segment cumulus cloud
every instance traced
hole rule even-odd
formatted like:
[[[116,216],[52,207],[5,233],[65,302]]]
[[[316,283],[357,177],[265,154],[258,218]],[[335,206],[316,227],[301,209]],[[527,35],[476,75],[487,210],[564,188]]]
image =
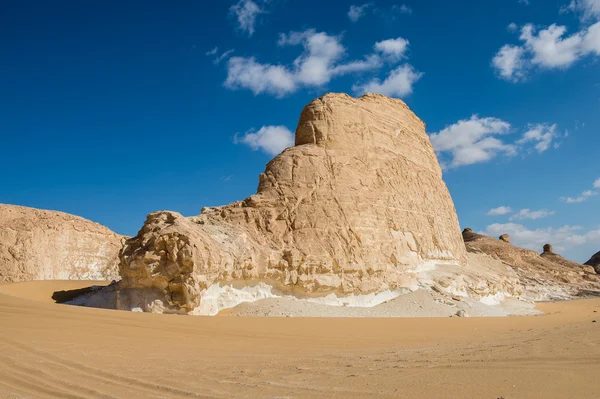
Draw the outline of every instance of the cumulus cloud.
[[[598,179],[594,181],[593,186],[595,188],[600,188],[600,178],[598,178]]]
[[[445,128],[439,132],[430,135],[432,145],[441,158],[444,165],[451,168],[488,161],[499,155],[514,156],[517,152],[517,148],[513,145],[504,143],[495,136],[507,134],[510,130],[510,124],[498,118],[488,117],[483,118],[473,115],[469,120],[461,120]],[[446,161],[449,156],[450,160]]]
[[[481,118],[474,114],[469,120],[460,120],[437,133],[430,134],[430,140],[441,162],[444,169],[486,162],[498,156],[511,157],[519,153],[524,154],[534,152],[543,153],[551,147],[558,148],[560,144],[556,139],[566,137],[567,133],[563,134],[559,132],[556,124],[529,124],[520,139],[510,143],[501,136],[511,133],[511,125],[507,122],[498,118],[490,117]]]
[[[512,223],[507,223],[503,224],[491,224],[481,233],[491,236],[496,237],[502,234],[509,234],[514,245],[541,252],[543,245],[549,243],[559,252],[584,244],[600,244],[600,228],[589,230],[585,233],[583,227],[566,225],[559,228],[548,227],[531,230],[520,224]]]
[[[367,3],[359,6],[357,5],[351,5],[348,14],[349,19],[353,22],[357,22],[361,17],[365,15],[366,10],[372,5],[371,3]]]
[[[567,27],[553,24],[544,29],[538,30],[531,24],[527,24],[522,27],[519,39],[523,42],[520,46],[504,44],[492,59],[492,65],[500,78],[515,82],[521,80],[532,70],[536,68],[551,69],[566,69],[582,58],[589,55],[600,56],[600,22],[598,22],[571,35],[567,35]]]
[[[492,59],[492,64],[500,77],[506,80],[515,82],[521,80],[526,76],[525,71],[526,61],[524,57],[525,50],[518,46],[508,45],[504,45]]]
[[[534,220],[544,218],[555,214],[555,211],[544,209],[533,211],[527,208],[521,210],[509,218],[510,221],[522,220],[529,219]]]
[[[518,28],[518,27],[515,23],[511,23],[507,26],[507,30],[510,32],[515,32]]]
[[[205,53],[207,55],[205,56],[210,56],[215,55],[218,51],[218,47],[214,47],[214,48],[210,50]]]
[[[297,83],[294,74],[285,67],[280,65],[262,64],[258,63],[254,57],[247,58],[241,57],[231,57],[228,62],[228,74],[224,85],[228,88],[233,89],[246,88],[251,90],[254,94],[269,93],[281,96],[294,92],[297,88]]]
[[[512,212],[512,208],[507,206],[501,206],[499,207],[490,209],[486,214],[486,215],[491,216],[498,216],[507,214]]]
[[[529,129],[524,133],[521,139],[516,142],[518,144],[523,144],[533,142],[535,150],[540,153],[544,152],[550,148],[554,140],[564,136],[558,132],[556,124],[549,125],[547,124],[536,124],[534,125],[529,125]],[[554,143],[555,148],[559,146],[559,143]]]
[[[251,0],[239,0],[238,2],[231,6],[230,11],[236,18],[237,23],[240,30],[250,36],[254,35],[256,21],[259,14],[265,13],[266,11],[260,7],[257,3]]]
[[[388,75],[385,80],[381,81],[376,78],[369,81],[363,84],[357,84],[353,86],[353,90],[358,93],[368,93],[366,92],[376,93],[392,97],[402,97],[412,93],[414,83],[422,77],[422,73],[415,70],[411,65],[406,64],[393,69]]]
[[[401,37],[394,39],[389,39],[378,42],[375,43],[374,47],[375,51],[376,51],[391,59],[393,61],[397,61],[403,58],[405,53],[408,49],[409,41]]]
[[[231,89],[250,89],[254,94],[267,93],[282,97],[303,87],[321,87],[336,77],[352,73],[364,72],[380,68],[383,64],[383,59],[397,60],[402,57],[409,42],[402,38],[391,39],[378,42],[374,45],[374,53],[367,55],[362,59],[344,62],[343,58],[346,56],[346,49],[341,43],[341,36],[334,36],[311,29],[305,31],[280,34],[277,44],[281,46],[303,46],[303,52],[289,65],[278,65],[258,62],[254,57],[231,57],[228,62],[228,74],[224,85]],[[392,96],[401,96],[411,93],[413,83],[423,75],[410,65],[406,64],[391,71],[388,77],[382,82],[376,79],[353,87],[355,91],[371,91]]]
[[[255,132],[251,130],[247,132],[240,138],[237,134],[234,138],[234,143],[241,143],[247,145],[254,150],[261,150],[266,153],[273,156],[277,155],[286,148],[292,146],[294,143],[294,136],[292,132],[284,126],[264,126]]]

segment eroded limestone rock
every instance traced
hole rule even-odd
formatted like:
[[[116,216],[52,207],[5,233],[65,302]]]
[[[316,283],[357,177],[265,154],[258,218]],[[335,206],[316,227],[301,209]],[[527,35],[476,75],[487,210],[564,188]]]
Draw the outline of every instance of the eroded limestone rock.
[[[501,261],[507,266],[506,272],[496,274],[498,278],[515,274],[518,278],[518,283],[513,280],[506,285],[506,289],[515,291],[520,284],[521,293],[517,296],[527,300],[540,301],[560,299],[571,299],[583,296],[594,296],[600,294],[600,280],[597,275],[593,274],[590,267],[568,260],[553,252],[552,246],[548,244],[544,245],[544,251],[541,255],[534,251],[517,247],[481,234],[464,231],[463,236],[469,255],[469,264],[484,264],[483,259],[473,262],[471,255],[484,254]]]
[[[144,310],[193,312],[200,304],[203,293],[214,283],[230,284],[265,281],[291,292],[311,294],[338,292],[343,294],[377,292],[389,289],[414,288],[416,268],[428,261],[458,264],[465,263],[466,255],[453,202],[443,181],[440,167],[422,121],[414,115],[402,101],[372,94],[357,98],[342,94],[328,94],[307,105],[302,112],[296,131],[295,146],[288,148],[268,163],[265,172],[260,175],[257,193],[242,201],[225,206],[203,209],[201,215],[187,218],[177,213],[165,211],[150,214],[138,235],[128,240],[120,254],[120,273],[123,279],[119,295],[119,308],[139,307]]]
[[[105,227],[91,221],[65,213],[17,206],[0,204],[0,283],[36,280],[66,279],[89,280],[107,280],[118,278],[118,254],[121,247],[121,237]]]

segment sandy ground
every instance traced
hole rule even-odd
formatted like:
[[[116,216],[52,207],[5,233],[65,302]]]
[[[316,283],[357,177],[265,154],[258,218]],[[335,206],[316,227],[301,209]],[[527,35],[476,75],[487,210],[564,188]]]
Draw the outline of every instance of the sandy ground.
[[[85,287],[89,282],[54,281],[0,285],[0,398],[179,398],[184,397],[233,398],[478,398],[600,398],[600,299],[538,304],[546,314],[539,316],[492,318],[281,318],[174,316],[115,311],[55,304],[49,299],[55,291]]]

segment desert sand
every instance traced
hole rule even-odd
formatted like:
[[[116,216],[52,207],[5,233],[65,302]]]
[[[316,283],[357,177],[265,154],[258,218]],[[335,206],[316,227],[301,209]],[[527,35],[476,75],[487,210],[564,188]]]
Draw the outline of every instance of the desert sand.
[[[599,398],[600,392],[597,377],[600,372],[600,299],[536,304],[545,314],[540,316],[468,318],[356,318],[196,317],[117,311],[55,304],[51,298],[54,292],[90,286],[90,281],[35,281],[0,285],[0,398],[172,398],[191,397],[214,398],[355,398],[362,397],[449,398]]]

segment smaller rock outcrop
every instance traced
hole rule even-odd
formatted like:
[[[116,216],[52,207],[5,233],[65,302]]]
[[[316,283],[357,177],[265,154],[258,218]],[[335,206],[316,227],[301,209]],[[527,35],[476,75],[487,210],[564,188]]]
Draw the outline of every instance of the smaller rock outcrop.
[[[102,225],[76,216],[65,213],[11,205],[0,204],[0,283],[36,280],[70,279],[87,280],[108,280],[118,278],[118,254],[121,247],[121,237]]]
[[[469,229],[464,229],[463,237],[468,252],[476,254],[486,254],[507,264],[519,277],[520,282],[523,287],[523,298],[536,301],[563,299],[571,299],[576,297],[600,295],[600,280],[596,274],[591,273],[592,267],[570,261],[555,253],[550,244],[544,245],[544,251],[541,255],[534,251],[514,246],[502,240],[498,240],[476,233]]]
[[[499,240],[510,244],[510,236],[507,234],[502,234],[499,238]]]
[[[541,256],[548,255],[556,255],[553,250],[553,248],[551,244],[545,244],[543,247],[543,251],[541,255]]]
[[[584,263],[585,265],[590,266],[594,268],[596,273],[600,275],[600,251],[599,251],[591,257],[588,261]]]

